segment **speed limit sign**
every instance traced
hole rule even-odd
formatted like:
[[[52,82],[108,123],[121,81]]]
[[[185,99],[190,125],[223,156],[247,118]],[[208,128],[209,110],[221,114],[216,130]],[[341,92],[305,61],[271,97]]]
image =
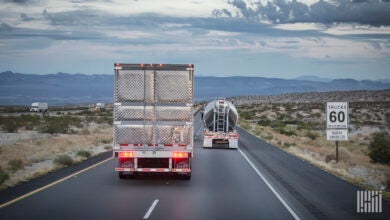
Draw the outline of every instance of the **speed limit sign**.
[[[327,102],[326,108],[326,112],[327,140],[330,141],[335,141],[336,145],[336,162],[338,162],[338,147],[339,141],[347,141],[348,139],[348,102]]]
[[[327,125],[327,129],[348,129],[348,102],[327,102],[326,111],[326,116],[327,120],[326,121]]]

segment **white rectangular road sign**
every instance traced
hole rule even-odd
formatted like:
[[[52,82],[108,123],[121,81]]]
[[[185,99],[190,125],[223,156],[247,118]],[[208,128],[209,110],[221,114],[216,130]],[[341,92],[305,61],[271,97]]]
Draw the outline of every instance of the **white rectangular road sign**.
[[[348,102],[327,102],[326,111],[326,117],[327,129],[348,129]]]
[[[346,129],[328,129],[327,132],[327,140],[330,141],[347,141],[348,139],[348,130]]]

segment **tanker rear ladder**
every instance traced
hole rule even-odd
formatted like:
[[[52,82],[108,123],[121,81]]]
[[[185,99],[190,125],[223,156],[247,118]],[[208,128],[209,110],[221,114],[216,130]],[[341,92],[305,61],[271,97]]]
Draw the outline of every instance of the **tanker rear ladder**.
[[[237,149],[238,145],[238,133],[234,130],[229,128],[230,125],[229,120],[230,109],[232,104],[226,101],[222,97],[213,102],[215,107],[213,110],[212,119],[213,117],[213,122],[208,125],[212,125],[212,132],[205,128],[203,146],[204,148],[221,147],[225,147],[230,148]],[[231,111],[234,113],[236,111]],[[205,125],[207,124],[205,120]]]
[[[220,132],[225,133],[225,108],[224,101],[218,101],[217,112],[217,132]]]

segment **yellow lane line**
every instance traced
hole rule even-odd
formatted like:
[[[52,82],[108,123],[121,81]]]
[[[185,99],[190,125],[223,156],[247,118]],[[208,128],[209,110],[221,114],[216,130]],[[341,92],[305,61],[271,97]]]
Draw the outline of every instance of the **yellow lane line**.
[[[53,186],[66,180],[77,175],[82,173],[108,161],[112,159],[114,157],[111,157],[107,159],[103,161],[102,161],[84,169],[70,175],[54,182],[42,187],[23,195],[12,200],[7,202],[0,205],[0,208],[3,208],[9,205],[26,198],[43,190]]]

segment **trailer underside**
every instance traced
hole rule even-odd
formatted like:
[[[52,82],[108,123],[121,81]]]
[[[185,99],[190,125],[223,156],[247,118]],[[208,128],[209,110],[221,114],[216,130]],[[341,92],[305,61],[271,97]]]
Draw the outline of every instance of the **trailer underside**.
[[[139,155],[143,153],[143,152],[123,151],[118,153],[118,166],[115,171],[119,172],[119,178],[125,178],[127,177],[132,178],[139,174],[144,173],[170,173],[177,174],[184,177],[186,179],[191,179],[191,156],[192,156],[190,152],[172,152],[172,157],[161,157],[157,156],[153,157],[134,157],[134,155]]]

